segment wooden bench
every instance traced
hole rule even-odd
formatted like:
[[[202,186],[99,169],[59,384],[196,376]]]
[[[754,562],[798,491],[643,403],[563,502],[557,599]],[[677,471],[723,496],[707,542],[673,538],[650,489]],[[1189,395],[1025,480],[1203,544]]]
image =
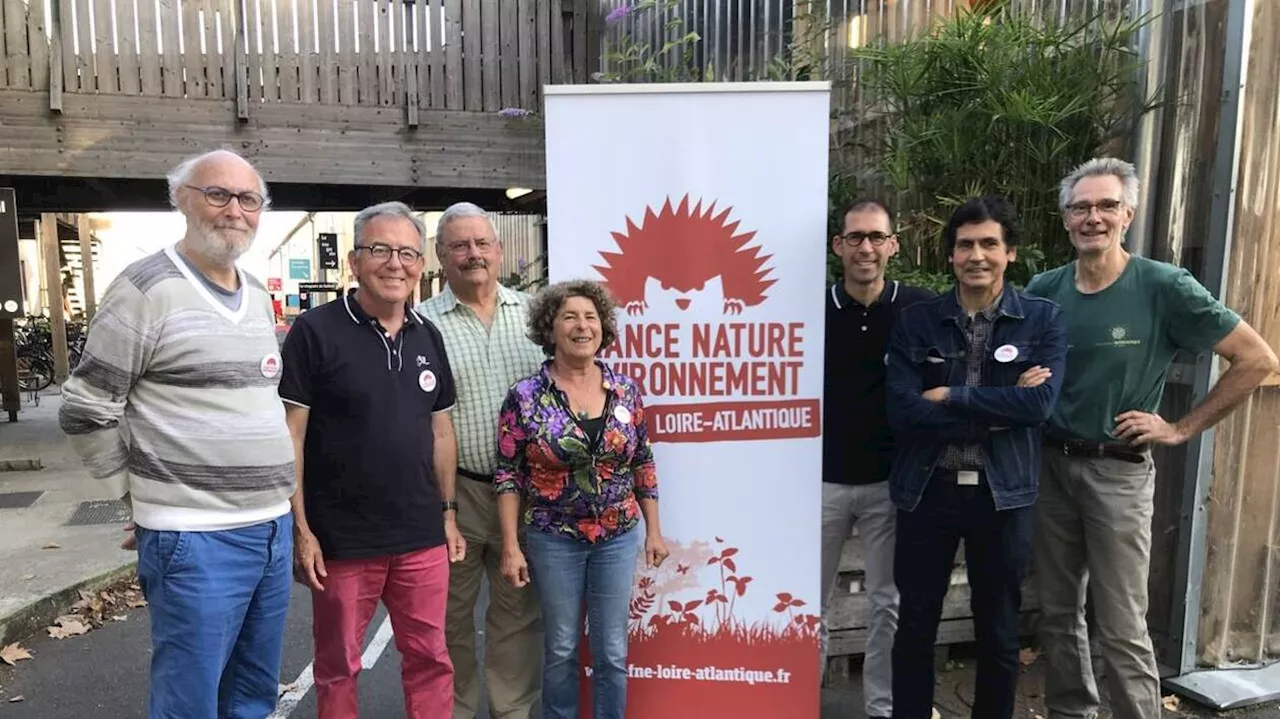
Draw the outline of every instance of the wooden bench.
[[[838,683],[844,678],[859,675],[856,667],[865,649],[870,609],[869,599],[863,588],[864,561],[857,529],[844,545],[829,609],[828,683]],[[951,578],[951,587],[944,602],[943,613],[937,636],[940,658],[944,660],[949,646],[973,642],[974,634],[970,606],[970,590],[964,565],[963,542],[957,554]],[[1024,637],[1031,636],[1034,631],[1038,602],[1029,577],[1023,588],[1022,632]]]

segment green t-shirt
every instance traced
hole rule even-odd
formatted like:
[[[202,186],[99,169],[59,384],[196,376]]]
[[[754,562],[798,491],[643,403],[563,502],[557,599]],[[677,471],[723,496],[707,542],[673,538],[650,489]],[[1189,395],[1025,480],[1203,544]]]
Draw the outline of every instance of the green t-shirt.
[[[1068,325],[1068,351],[1063,388],[1049,423],[1054,431],[1067,436],[1095,442],[1114,442],[1115,417],[1128,410],[1156,412],[1161,402],[1168,367],[1179,349],[1198,353],[1214,348],[1241,320],[1238,315],[1218,301],[1184,268],[1133,255],[1118,280],[1096,294],[1084,294],[1075,289],[1075,262],[1035,276],[1025,291],[1058,302]]]

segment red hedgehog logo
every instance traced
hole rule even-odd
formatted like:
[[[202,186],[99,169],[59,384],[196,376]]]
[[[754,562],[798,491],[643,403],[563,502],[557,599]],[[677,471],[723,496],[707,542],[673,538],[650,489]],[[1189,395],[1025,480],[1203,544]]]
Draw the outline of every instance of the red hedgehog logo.
[[[729,221],[731,206],[716,214],[715,201],[703,211],[701,200],[691,208],[687,194],[674,209],[668,197],[658,213],[648,206],[640,227],[628,216],[625,233],[611,232],[619,251],[599,253],[608,265],[594,267],[603,278],[603,282],[629,315],[640,315],[653,308],[670,306],[682,312],[703,310],[725,314],[740,314],[746,307],[758,305],[766,299],[765,291],[777,281],[765,278],[773,269],[765,265],[772,255],[760,255],[761,246],[746,247],[755,237],[755,231],[737,233],[740,221]]]

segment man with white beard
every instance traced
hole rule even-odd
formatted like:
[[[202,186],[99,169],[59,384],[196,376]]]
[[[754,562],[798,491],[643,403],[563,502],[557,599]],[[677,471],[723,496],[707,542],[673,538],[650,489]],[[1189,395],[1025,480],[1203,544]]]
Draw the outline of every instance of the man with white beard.
[[[289,502],[295,486],[293,446],[277,391],[281,369],[270,297],[264,286],[234,264],[252,243],[268,195],[264,181],[251,165],[231,151],[215,151],[184,161],[168,175],[170,202],[186,217],[186,235],[174,245],[131,264],[108,287],[87,336],[83,358],[63,388],[59,422],[93,477],[130,504],[133,519],[124,548],[137,548],[139,581],[148,601],[153,652],[150,667],[150,718],[261,719],[274,711],[292,574],[292,525]]]

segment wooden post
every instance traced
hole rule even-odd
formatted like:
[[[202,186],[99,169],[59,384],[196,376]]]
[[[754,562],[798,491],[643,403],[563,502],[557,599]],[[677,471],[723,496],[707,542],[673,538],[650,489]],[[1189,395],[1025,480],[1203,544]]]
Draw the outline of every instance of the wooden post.
[[[89,216],[80,212],[77,216],[77,226],[80,246],[85,306],[85,317],[86,323],[92,320],[96,312],[96,300],[94,274],[93,245],[93,239]]]
[[[50,316],[54,363],[54,381],[59,384],[65,381],[69,374],[67,338],[63,301],[59,237],[56,215],[52,213],[41,213],[40,232],[42,253],[44,258],[46,285],[46,299]]]
[[[60,4],[58,0],[54,0],[50,4],[50,14],[48,20],[50,35],[50,42],[48,58],[49,70],[49,107],[51,111],[61,115],[63,108],[64,68],[63,30]]]

